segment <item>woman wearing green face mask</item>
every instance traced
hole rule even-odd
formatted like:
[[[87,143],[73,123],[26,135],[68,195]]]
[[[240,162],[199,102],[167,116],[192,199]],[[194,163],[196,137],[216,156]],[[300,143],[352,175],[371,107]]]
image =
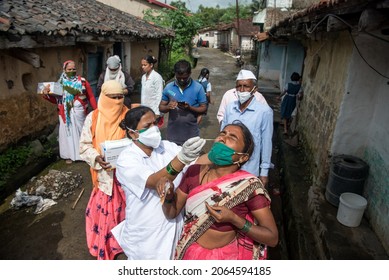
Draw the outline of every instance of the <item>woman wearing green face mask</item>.
[[[215,140],[215,142],[208,155],[210,163],[202,165],[193,165],[189,167],[175,193],[171,184],[169,190],[165,191],[170,182],[166,180],[161,180],[158,189],[161,196],[165,196],[163,210],[167,218],[172,218],[178,215],[185,206],[185,223],[182,234],[177,246],[175,259],[267,259],[267,246],[276,246],[278,242],[278,231],[270,207],[270,199],[268,194],[261,182],[257,177],[245,171],[240,170],[240,166],[248,160],[252,153],[254,146],[253,137],[245,125],[239,122],[234,122],[223,129]]]
[[[58,106],[59,122],[59,141],[60,157],[66,160],[66,163],[72,163],[72,161],[81,160],[79,152],[79,145],[81,132],[88,110],[88,102],[94,111],[97,107],[96,101],[91,87],[86,79],[76,74],[76,70],[75,61],[69,60],[64,62],[63,67],[63,71],[58,82],[63,86],[63,96],[56,96],[43,93],[43,97]]]

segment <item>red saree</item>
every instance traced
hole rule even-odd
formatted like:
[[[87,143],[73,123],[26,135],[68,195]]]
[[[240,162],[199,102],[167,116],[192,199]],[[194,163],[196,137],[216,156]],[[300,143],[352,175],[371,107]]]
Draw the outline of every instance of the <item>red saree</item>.
[[[208,214],[205,205],[205,200],[211,205],[217,203],[230,209],[256,195],[264,195],[270,202],[270,197],[259,179],[255,176],[245,171],[240,170],[232,174],[227,175],[193,189],[189,192],[186,203],[186,219],[181,237],[176,248],[175,259],[189,259],[185,255],[187,250],[194,252],[201,257],[207,255],[206,249],[200,247],[194,242],[215,222],[213,217]],[[224,247],[219,249],[215,256],[224,259],[238,259],[242,260],[247,259],[267,259],[267,249],[266,245],[260,244],[238,231],[236,240],[238,245],[229,244]],[[244,217],[255,224],[253,215],[250,213]],[[201,252],[202,248],[204,252]]]

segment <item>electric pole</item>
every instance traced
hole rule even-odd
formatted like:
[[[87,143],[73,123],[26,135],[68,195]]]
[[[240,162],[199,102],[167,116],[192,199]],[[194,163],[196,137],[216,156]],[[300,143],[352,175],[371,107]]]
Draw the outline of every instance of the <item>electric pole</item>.
[[[239,5],[238,0],[236,0],[236,13],[237,27],[237,31],[238,45],[238,49],[240,49],[240,29],[239,14]]]

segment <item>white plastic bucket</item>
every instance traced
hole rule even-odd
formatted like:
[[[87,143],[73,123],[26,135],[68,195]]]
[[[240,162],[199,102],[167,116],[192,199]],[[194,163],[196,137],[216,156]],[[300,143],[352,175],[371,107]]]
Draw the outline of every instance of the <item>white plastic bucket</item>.
[[[357,194],[353,193],[345,192],[340,195],[338,212],[337,213],[337,220],[342,224],[349,227],[357,227],[360,225],[363,215],[365,209],[367,205],[367,200],[363,197]]]

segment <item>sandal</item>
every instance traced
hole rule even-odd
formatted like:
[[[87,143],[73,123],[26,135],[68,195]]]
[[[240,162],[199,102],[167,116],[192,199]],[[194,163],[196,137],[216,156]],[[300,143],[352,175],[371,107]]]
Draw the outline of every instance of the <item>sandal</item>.
[[[72,164],[73,161],[71,159],[67,159],[65,160],[66,164]]]

